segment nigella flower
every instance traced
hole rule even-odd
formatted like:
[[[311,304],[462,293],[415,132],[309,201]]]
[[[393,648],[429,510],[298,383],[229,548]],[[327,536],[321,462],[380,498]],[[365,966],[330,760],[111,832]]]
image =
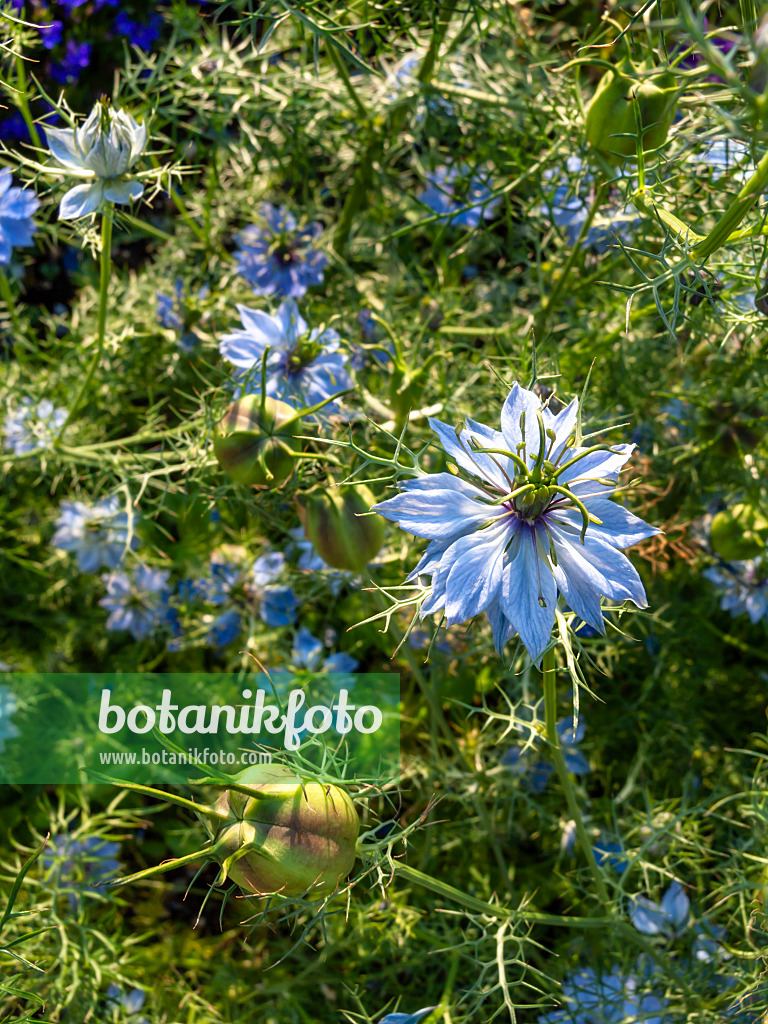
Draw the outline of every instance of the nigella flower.
[[[87,888],[93,888],[119,872],[120,866],[117,857],[120,851],[120,844],[95,836],[77,839],[65,833],[60,833],[51,840],[42,855],[42,867],[50,873],[45,877],[47,882],[53,881],[59,887],[68,888],[67,897],[73,910],[77,905],[80,892]]]
[[[588,173],[582,174],[582,160],[574,154],[566,162],[568,177],[561,178],[551,197],[537,209],[538,213],[548,218],[563,231],[569,244],[575,244],[587,218],[594,197],[593,176]],[[581,243],[583,248],[591,248],[600,253],[606,252],[616,237],[628,242],[631,237],[630,228],[638,223],[639,218],[633,206],[623,208],[609,201],[595,216]],[[554,173],[550,170],[544,173],[544,179],[551,179]]]
[[[268,203],[262,203],[258,211],[263,223],[249,225],[235,237],[240,247],[234,254],[238,270],[258,295],[276,295],[295,298],[301,298],[310,286],[322,284],[327,259],[326,255],[311,246],[323,230],[319,222],[299,229],[294,217],[285,206],[276,207]]]
[[[720,607],[735,617],[746,613],[754,625],[762,618],[768,619],[768,575],[766,571],[766,561],[762,556],[751,559],[724,564],[719,567],[713,567],[703,570],[702,575],[713,583],[722,591]]]
[[[12,248],[30,246],[35,227],[31,218],[40,206],[39,201],[31,191],[12,186],[12,172],[6,168],[0,171],[0,266],[6,266],[11,262]]]
[[[145,1003],[146,995],[145,991],[140,989],[134,989],[125,994],[117,984],[110,984],[106,992],[106,999],[114,1006],[119,1006],[123,1012],[122,1016],[133,1017],[140,1012]],[[146,1018],[142,1017],[131,1024],[146,1024]]]
[[[623,1024],[628,1020],[641,1021],[645,1024],[666,1024],[661,1014],[665,1007],[663,1002],[651,992],[643,992],[635,976],[623,974],[619,967],[614,967],[609,973],[600,975],[591,968],[584,968],[575,972],[563,982],[562,997],[565,1007],[538,1017],[539,1024]]]
[[[523,779],[530,791],[536,794],[543,792],[554,769],[552,765],[537,754],[535,749],[538,744],[538,735],[535,735],[533,744],[523,748],[515,747],[509,749],[501,756],[501,764]],[[592,769],[587,759],[577,746],[583,739],[586,732],[586,724],[582,715],[579,719],[578,724],[574,729],[573,716],[559,720],[556,724],[556,729],[568,772],[575,774],[586,774]],[[516,727],[518,731],[523,731],[524,726]],[[522,713],[520,717],[524,720]]]
[[[337,332],[331,329],[308,331],[308,326],[300,314],[294,299],[283,300],[274,316],[238,304],[243,329],[221,337],[219,345],[221,355],[239,370],[238,378],[246,382],[245,393],[258,392],[261,386],[261,366],[264,353],[269,348],[266,364],[266,393],[296,408],[313,406],[340,392],[352,389],[354,384],[346,368],[346,355],[340,349]],[[324,407],[325,414],[338,412],[334,401]]]
[[[559,592],[579,617],[601,633],[605,630],[600,597],[648,606],[639,573],[620,550],[660,532],[607,498],[615,490],[618,473],[634,451],[634,444],[581,446],[575,441],[578,407],[576,399],[555,416],[533,392],[515,384],[501,411],[501,431],[470,420],[456,429],[433,418],[428,423],[464,475],[437,473],[406,481],[400,494],[373,507],[376,512],[431,543],[409,578],[431,577],[431,587],[419,610],[421,618],[443,609],[449,627],[485,612],[491,624],[498,653],[516,632],[532,657],[537,662],[550,642]]]
[[[292,588],[274,583],[284,571],[286,564],[285,556],[280,552],[268,552],[255,559],[252,572],[254,583],[260,592],[261,600],[259,614],[265,624],[273,628],[288,626],[295,624],[298,602]]]
[[[17,455],[30,453],[50,446],[67,419],[67,409],[53,407],[53,403],[46,398],[33,407],[31,399],[25,398],[15,412],[9,413],[5,422],[5,447],[13,450]]]
[[[411,1014],[400,1012],[389,1013],[385,1017],[381,1018],[378,1024],[419,1024],[437,1007],[432,1006],[418,1010]]]
[[[81,502],[62,501],[61,514],[56,523],[57,529],[51,542],[55,547],[76,553],[78,568],[83,572],[94,573],[103,565],[110,569],[117,568],[128,549],[136,550],[141,544],[135,533],[135,521],[122,506],[118,494],[98,501],[95,507],[90,507]]]
[[[689,921],[690,902],[680,883],[675,880],[670,885],[662,897],[660,905],[643,896],[634,897],[631,902],[630,919],[637,930],[646,935],[662,935],[672,938],[684,931]]]
[[[419,198],[423,204],[454,226],[477,227],[483,219],[490,219],[500,202],[500,198],[492,198],[493,192],[488,173],[483,171],[477,171],[465,166],[440,167],[426,177],[430,185],[424,190]]]
[[[14,738],[19,736],[19,731],[12,721],[12,717],[16,711],[18,706],[17,700],[15,694],[6,686],[0,686],[0,753],[4,748],[5,740]]]
[[[200,320],[201,314],[195,307],[196,303],[185,298],[184,282],[181,278],[177,278],[174,284],[173,295],[168,295],[159,291],[156,293],[158,322],[163,327],[179,332],[178,345],[185,352],[192,352],[200,342],[200,337],[192,328]],[[208,295],[209,289],[206,285],[198,289],[196,301],[200,302]]]
[[[163,20],[158,14],[152,14],[147,22],[139,22],[131,20],[124,11],[120,11],[115,18],[114,29],[118,34],[126,37],[129,43],[142,50],[149,51],[153,43],[160,37]]]
[[[292,650],[292,655],[294,667],[307,670],[311,672],[338,673],[350,673],[356,670],[359,663],[349,655],[343,652],[337,652],[326,657],[325,647],[322,641],[313,635],[306,627],[301,627],[296,635]]]
[[[164,625],[172,625],[173,613],[169,606],[170,590],[168,586],[169,571],[153,569],[139,564],[130,577],[126,573],[118,572],[102,577],[107,586],[107,594],[98,603],[110,613],[106,625],[107,631],[128,630],[135,640],[146,639]]]
[[[60,203],[59,214],[60,219],[75,219],[94,212],[105,202],[124,204],[141,196],[144,190],[142,182],[126,176],[145,149],[148,139],[147,123],[138,124],[131,114],[113,108],[105,97],[96,104],[83,125],[74,129],[44,128],[50,152],[63,167],[81,177],[94,179],[87,183],[76,185],[65,194]]]

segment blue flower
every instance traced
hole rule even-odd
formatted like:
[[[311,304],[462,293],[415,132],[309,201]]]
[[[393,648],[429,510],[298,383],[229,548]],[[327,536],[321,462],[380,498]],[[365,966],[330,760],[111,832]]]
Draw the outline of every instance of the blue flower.
[[[627,869],[628,865],[626,857],[621,843],[606,836],[602,836],[593,845],[593,849],[597,863],[601,867],[608,863],[619,875]]]
[[[283,572],[286,566],[286,557],[280,552],[273,551],[262,554],[255,559],[252,570],[253,580],[257,587],[264,587],[274,582]]]
[[[104,881],[116,875],[121,868],[118,859],[120,848],[119,843],[107,841],[100,837],[90,836],[80,840],[63,832],[53,837],[41,856],[43,869],[51,872],[45,881],[54,881],[57,886],[76,890],[67,892],[67,896],[70,906],[74,909],[79,901],[79,893],[88,888],[94,888]]]
[[[322,225],[316,223],[300,229],[294,217],[285,206],[276,207],[268,203],[262,203],[259,210],[263,223],[249,225],[235,237],[240,248],[234,253],[238,271],[258,295],[276,295],[295,298],[303,297],[309,287],[322,284],[327,259],[326,255],[311,246],[322,230]]]
[[[309,331],[293,299],[288,298],[280,305],[275,316],[238,305],[243,328],[221,338],[219,345],[221,355],[237,368],[239,380],[247,379],[245,393],[257,392],[261,386],[260,372],[264,352],[268,349],[266,390],[268,395],[283,401],[295,408],[315,405],[340,392],[352,389],[354,384],[346,368],[346,355],[341,352],[337,332],[331,329]],[[325,415],[337,412],[335,401],[324,408]]]
[[[119,986],[115,984],[111,984],[107,989],[106,994],[107,1000],[120,1006],[126,1015],[132,1017],[140,1012],[145,1002],[146,994],[142,989],[133,989],[129,993],[125,994]],[[141,1017],[140,1019],[131,1024],[146,1024],[146,1017]]]
[[[76,553],[78,567],[82,572],[95,573],[102,565],[113,570],[119,565],[127,551],[137,549],[140,545],[139,538],[135,534],[133,517],[121,506],[119,496],[113,495],[98,502],[93,508],[80,502],[62,501],[61,514],[56,523],[57,529],[51,542],[54,547]]]
[[[292,655],[294,667],[307,670],[311,672],[340,673],[353,672],[358,668],[358,662],[347,653],[339,652],[324,658],[325,650],[323,642],[312,634],[305,627],[301,627],[296,635],[293,646]]]
[[[59,63],[54,64],[50,69],[50,74],[53,79],[61,84],[69,84],[77,81],[82,71],[90,65],[92,50],[92,44],[87,42],[79,43],[72,39],[68,39],[66,45],[64,59]]]
[[[207,635],[207,641],[210,645],[222,648],[235,641],[242,631],[241,615],[235,608],[224,612],[215,619]]]
[[[5,740],[14,738],[20,735],[18,729],[11,720],[18,706],[17,700],[15,694],[6,686],[0,686],[0,753],[4,748]]]
[[[31,399],[25,398],[15,412],[8,414],[5,423],[5,447],[11,449],[18,455],[49,447],[66,421],[67,409],[57,408],[48,400],[43,400],[33,407]]]
[[[6,168],[0,171],[0,266],[7,266],[10,262],[13,248],[30,246],[35,228],[32,217],[39,207],[39,201],[31,191],[12,186],[12,172]]]
[[[59,20],[55,19],[46,24],[42,24],[37,26],[41,34],[41,42],[44,48],[51,50],[62,41],[63,35],[63,22]]]
[[[263,591],[262,600],[259,611],[261,617],[265,624],[273,628],[291,625],[295,624],[298,603],[292,588],[285,586],[269,586]]]
[[[200,337],[192,328],[201,316],[185,298],[184,291],[184,283],[181,278],[177,278],[174,284],[173,295],[167,295],[159,291],[156,293],[158,322],[163,327],[179,332],[178,345],[185,352],[192,352],[200,342]],[[197,301],[203,300],[210,291],[206,285],[198,290]]]
[[[335,569],[328,566],[305,535],[302,526],[288,531],[294,540],[288,551],[292,554],[298,551],[297,568],[302,571],[322,575],[327,580],[329,589],[334,596],[338,595],[343,583],[354,578],[352,573],[348,571]]]
[[[543,792],[554,769],[552,765],[537,754],[536,749],[540,738],[536,734],[533,744],[523,748],[515,747],[508,750],[501,756],[501,764],[523,778],[529,790],[536,794]],[[574,730],[573,723],[573,716],[559,720],[556,724],[556,730],[568,771],[573,774],[587,774],[591,769],[589,762],[576,745],[583,740],[586,730],[586,725],[582,715],[579,719],[578,726]],[[517,731],[523,731],[524,726],[517,726]],[[521,713],[520,718],[525,718]]]
[[[492,198],[493,192],[488,174],[483,172],[473,176],[473,170],[465,166],[441,167],[426,176],[430,184],[421,194],[420,201],[435,213],[441,215],[441,219],[449,221],[453,226],[477,227],[483,218],[490,219],[500,202],[500,198]]]
[[[538,661],[550,642],[559,592],[578,616],[602,634],[605,630],[600,597],[648,606],[639,573],[620,550],[660,532],[609,499],[621,468],[633,453],[634,445],[580,447],[574,440],[578,409],[577,399],[555,416],[533,393],[515,384],[501,411],[501,432],[469,419],[462,430],[430,418],[429,424],[465,476],[443,472],[405,481],[400,494],[374,506],[375,511],[431,543],[408,579],[431,576],[431,584],[419,610],[421,618],[443,609],[448,627],[486,612],[499,654],[511,636],[517,633],[534,661]]]
[[[634,897],[631,902],[630,919],[637,930],[646,935],[663,935],[671,939],[686,929],[689,920],[690,902],[679,882],[673,881],[664,894],[660,904],[655,903],[646,897],[640,896]]]
[[[385,1017],[381,1018],[378,1024],[418,1024],[438,1007],[432,1006],[415,1011],[412,1015],[400,1012],[389,1013]]]
[[[539,1024],[615,1024],[623,1024],[627,1020],[637,1020],[647,1024],[664,1024],[664,1018],[659,1015],[664,1009],[664,1003],[651,993],[640,991],[636,979],[631,975],[624,975],[618,967],[614,967],[608,974],[599,975],[591,968],[584,968],[574,973],[563,983],[562,996],[567,1007],[538,1017]]]
[[[593,175],[585,173],[574,182],[574,177],[582,172],[582,161],[577,155],[567,159],[566,165],[570,178],[562,178],[548,202],[539,207],[537,212],[551,219],[554,224],[563,230],[570,245],[574,245],[584,225],[594,198],[592,185]],[[616,236],[627,242],[631,237],[630,228],[637,224],[640,218],[632,206],[624,208],[610,202],[597,213],[581,243],[583,248],[591,248],[600,253],[607,251]],[[553,175],[552,170],[544,172],[545,179],[550,179]]]
[[[141,565],[134,569],[131,577],[121,572],[103,576],[107,589],[107,595],[98,602],[110,612],[106,625],[107,631],[128,630],[136,640],[146,639],[161,627],[173,621],[168,602],[170,595],[168,584],[169,571],[154,569]]]
[[[768,578],[766,574],[764,557],[758,557],[748,560],[725,563],[719,567],[713,567],[703,570],[702,575],[723,591],[720,606],[722,610],[727,611],[735,617],[746,613],[754,625],[763,618],[768,619]]]
[[[163,20],[158,14],[152,14],[147,22],[138,22],[131,20],[124,11],[120,11],[117,15],[114,22],[114,29],[118,34],[126,37],[131,44],[142,50],[149,51],[153,43],[160,37]]]

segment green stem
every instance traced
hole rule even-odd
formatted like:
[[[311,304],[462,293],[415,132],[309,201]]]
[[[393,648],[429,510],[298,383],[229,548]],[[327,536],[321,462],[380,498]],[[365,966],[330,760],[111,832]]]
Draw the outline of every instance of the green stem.
[[[25,345],[24,332],[18,313],[8,278],[4,270],[0,267],[0,295],[6,305],[13,333],[14,353],[18,362],[23,362],[22,349]]]
[[[543,661],[543,681],[545,704],[545,722],[546,734],[557,773],[564,792],[570,815],[576,826],[577,837],[594,879],[599,899],[605,908],[609,903],[609,896],[603,876],[597,864],[592,846],[585,828],[573,785],[568,771],[556,729],[557,713],[557,695],[555,653],[554,648],[545,653]]]
[[[604,194],[608,187],[608,183],[603,183],[596,189],[596,194],[574,245],[562,271],[557,278],[549,295],[543,302],[534,322],[534,337],[538,343],[544,340],[544,333],[548,317],[566,282],[573,266],[581,251],[581,244],[588,232],[602,202]]]
[[[19,52],[15,56],[15,63],[18,86],[18,94],[16,101],[30,135],[33,145],[39,149],[42,148],[40,136],[34,123],[29,106],[28,102],[26,73],[24,67],[24,58]]]
[[[58,436],[61,437],[68,424],[74,419],[89,389],[103,352],[105,337],[109,284],[111,275],[112,209],[111,205],[102,215],[101,232],[100,277],[97,337],[95,351],[85,376]]]
[[[433,877],[399,861],[395,861],[394,865],[398,875],[433,892],[461,905],[465,910],[488,915],[500,919],[515,919],[558,927],[573,927],[590,929],[607,927],[615,924],[614,918],[605,917],[583,917],[552,915],[524,909],[511,909],[502,905],[495,905],[477,899],[447,883]]]
[[[208,245],[208,239],[205,232],[201,226],[195,222],[187,210],[183,199],[172,186],[169,190],[173,202],[185,222],[200,241],[207,247]]]

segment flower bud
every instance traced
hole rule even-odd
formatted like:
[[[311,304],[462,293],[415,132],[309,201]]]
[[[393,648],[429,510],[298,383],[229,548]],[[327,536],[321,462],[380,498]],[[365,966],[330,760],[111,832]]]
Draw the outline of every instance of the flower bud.
[[[250,394],[230,405],[214,436],[214,452],[223,470],[235,481],[242,484],[280,486],[292,473],[295,460],[292,453],[298,451],[299,445],[292,434],[302,432],[300,418],[294,409],[285,403],[273,398]]]
[[[360,820],[350,796],[338,786],[302,780],[288,767],[280,764],[250,766],[234,777],[234,782],[248,789],[251,795],[232,789],[224,789],[213,807],[221,818],[205,817],[204,822],[213,842],[211,852],[222,868],[222,879],[232,880],[247,894],[279,893],[284,896],[298,896],[310,890],[314,896],[327,895],[340,886],[353,867]]]
[[[650,77],[635,78],[633,66],[627,60],[618,69],[607,71],[601,79],[586,114],[586,135],[589,143],[605,156],[630,158],[636,155],[636,139],[628,136],[636,136],[638,130],[635,107],[637,100],[642,128],[642,149],[647,150],[657,149],[664,142],[674,118],[678,91],[676,78],[670,71],[663,71]]]
[[[714,552],[727,561],[739,561],[759,556],[765,553],[768,536],[768,519],[752,506],[745,503],[735,504],[732,509],[721,511],[714,516],[711,527],[710,542]]]
[[[375,514],[368,514],[376,500],[366,486],[347,486],[330,490],[320,489],[302,497],[299,503],[299,513],[306,536],[326,564],[335,568],[355,572],[361,571],[378,553],[384,543],[385,531],[383,519]]]

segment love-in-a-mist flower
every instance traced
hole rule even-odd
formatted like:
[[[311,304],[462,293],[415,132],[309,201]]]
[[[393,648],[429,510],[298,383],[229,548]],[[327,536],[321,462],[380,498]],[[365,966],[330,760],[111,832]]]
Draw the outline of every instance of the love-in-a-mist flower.
[[[664,1024],[664,1003],[644,986],[640,972],[637,976],[623,973],[619,967],[614,967],[609,973],[599,974],[591,966],[574,972],[563,982],[562,993],[563,1008],[538,1017],[539,1024],[622,1024],[626,1021],[642,1021],[646,1024]]]
[[[643,934],[652,935],[662,935],[671,938],[681,933],[688,926],[690,911],[690,902],[681,884],[675,880],[668,887],[659,904],[643,896],[634,897],[631,902],[630,917],[635,928]]]
[[[140,546],[140,541],[135,532],[135,518],[127,512],[118,495],[113,495],[98,502],[93,508],[81,502],[63,501],[61,505],[61,514],[56,522],[57,529],[51,542],[54,547],[76,553],[78,568],[83,572],[94,573],[103,565],[110,569],[117,568],[129,548],[134,550]]]
[[[421,202],[453,226],[477,227],[483,219],[491,219],[500,201],[499,197],[494,199],[489,174],[463,166],[442,167],[427,175],[429,185],[419,197]]]
[[[62,199],[59,208],[59,219],[75,219],[94,212],[105,202],[124,204],[139,198],[144,192],[144,185],[129,173],[145,149],[148,139],[147,123],[139,123],[127,112],[113,108],[105,97],[95,105],[84,124],[74,129],[44,128],[49,149],[55,159],[74,176],[88,180],[69,189]]]
[[[420,608],[421,618],[443,609],[449,627],[485,612],[491,624],[497,651],[501,652],[508,639],[517,633],[533,659],[537,662],[550,642],[559,592],[580,618],[602,633],[605,628],[600,598],[647,607],[645,591],[636,569],[620,550],[660,532],[608,498],[615,489],[618,473],[632,454],[635,444],[581,446],[576,443],[577,399],[556,415],[533,392],[515,384],[501,411],[501,431],[468,419],[464,427],[454,428],[433,418],[428,422],[448,455],[455,461],[461,475],[443,472],[405,481],[400,494],[374,506],[376,512],[431,543],[408,580],[431,576],[431,587]]]
[[[768,619],[768,552],[767,556],[732,562],[705,569],[701,574],[713,583],[722,593],[720,607],[735,617],[747,614],[754,625],[762,618]]]
[[[243,393],[255,393],[261,389],[261,366],[265,351],[269,349],[266,362],[266,392],[268,396],[278,399],[295,408],[314,406],[336,394],[353,388],[354,383],[346,368],[347,356],[341,349],[337,332],[330,328],[320,331],[317,327],[310,331],[293,299],[285,299],[278,308],[276,315],[238,305],[243,328],[221,337],[219,346],[222,356],[237,368],[239,379],[247,379]],[[337,411],[336,402],[324,406],[323,412],[328,415]]]
[[[299,298],[305,294],[309,286],[322,284],[327,257],[312,245],[323,229],[318,222],[300,228],[295,218],[285,206],[276,207],[268,203],[262,203],[259,209],[261,223],[249,225],[235,237],[240,248],[234,254],[238,271],[259,295],[275,294],[279,296]]]
[[[25,398],[14,411],[9,413],[5,421],[5,447],[13,450],[17,455],[30,453],[37,450],[42,450],[50,446],[67,419],[67,410],[63,408],[56,408],[50,400],[44,399],[34,406],[30,398]]]
[[[163,625],[171,625],[174,617],[173,610],[169,607],[170,589],[168,585],[169,571],[138,565],[129,577],[128,573],[118,572],[103,577],[108,593],[98,603],[109,612],[106,627],[107,631],[129,631],[135,640],[140,640],[150,636]]]
[[[30,246],[35,227],[31,218],[40,206],[39,200],[31,191],[12,186],[12,174],[8,168],[0,170],[0,266],[6,266],[11,262],[12,248]]]

